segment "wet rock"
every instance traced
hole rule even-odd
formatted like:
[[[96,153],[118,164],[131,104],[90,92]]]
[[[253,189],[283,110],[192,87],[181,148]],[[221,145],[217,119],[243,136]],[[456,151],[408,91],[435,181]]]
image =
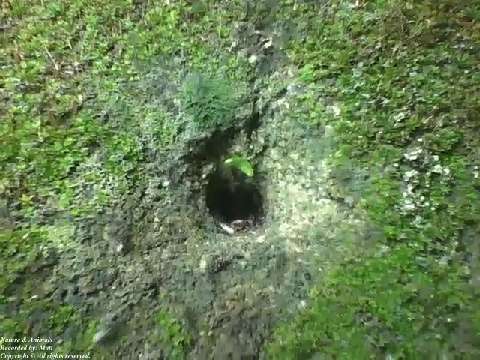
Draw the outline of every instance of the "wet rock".
[[[98,330],[95,334],[93,338],[93,343],[103,345],[114,340],[116,334],[117,334],[120,323],[118,315],[112,313],[108,313],[102,320],[99,326]]]
[[[228,257],[221,256],[217,256],[212,259],[212,260],[209,265],[208,268],[209,273],[214,274],[224,270],[232,263],[232,258]]]
[[[128,340],[115,345],[115,358],[161,358],[166,355],[157,349],[144,347],[152,330],[153,311],[160,305],[175,308],[192,330],[195,348],[191,355],[193,359],[257,358],[274,322],[285,319],[283,314],[296,312],[307,294],[308,287],[319,279],[319,267],[349,253],[349,249],[344,247],[346,226],[356,230],[352,214],[356,203],[343,196],[352,208],[339,206],[339,202],[326,197],[330,186],[329,169],[324,161],[335,136],[329,128],[313,128],[291,120],[291,108],[302,114],[297,98],[305,89],[285,78],[296,72],[289,68],[275,72],[275,84],[258,82],[252,85],[258,99],[248,99],[238,112],[234,125],[201,134],[189,139],[187,134],[166,154],[148,151],[150,163],[141,164],[145,174],[128,205],[123,199],[114,199],[121,204],[101,216],[85,220],[76,232],[80,249],[75,251],[75,258],[65,261],[58,273],[65,274],[66,283],[58,287],[63,277],[58,274],[55,284],[67,303],[75,304],[82,298],[87,309],[121,309],[121,315],[129,321]],[[216,219],[208,210],[205,189],[211,173],[224,158],[235,153],[244,153],[255,162],[255,182],[262,196],[262,221],[254,224],[247,218]],[[254,48],[248,55],[256,55],[255,74],[276,46],[273,36],[263,34],[252,43],[250,38],[245,38],[245,47]],[[94,337],[94,344],[106,344],[116,339],[119,320],[108,314],[101,322]],[[229,227],[227,233],[218,230],[220,221]],[[356,177],[346,174],[346,181],[354,182]],[[145,146],[152,147],[151,139],[147,139]],[[337,115],[338,109],[333,107],[332,112]],[[253,118],[256,126],[249,126]]]
[[[253,224],[253,220],[249,219],[239,219],[231,222],[231,226],[234,230],[235,232],[244,231],[248,229],[253,227],[254,223]]]
[[[66,303],[75,307],[79,307],[82,305],[83,301],[83,299],[78,295],[72,292],[69,292],[65,298],[65,303]]]
[[[211,275],[222,271],[226,269],[232,262],[232,258],[228,256],[222,255],[208,255],[210,256],[205,256],[200,260],[199,267],[202,272],[205,272]]]
[[[32,272],[37,272],[41,271],[46,268],[54,266],[58,261],[59,257],[56,251],[52,248],[48,248],[45,252],[46,252],[32,267]]]
[[[10,215],[7,202],[5,199],[0,199],[0,228],[6,229],[15,227],[14,226],[14,224],[13,220]]]
[[[94,275],[92,274],[87,274],[89,275],[84,276],[79,279],[79,289],[82,294],[86,295],[90,295],[96,292],[97,290],[97,286],[94,280]]]
[[[117,254],[123,255],[130,251],[132,246],[131,240],[132,234],[132,214],[130,210],[125,211],[121,209],[115,209],[107,218],[107,223],[103,232],[103,239],[108,242],[113,252]]]
[[[229,224],[220,223],[219,225],[222,230],[229,235],[231,235],[235,234],[235,229],[228,225]]]
[[[110,337],[112,333],[112,328],[107,327],[103,326],[94,336],[93,341],[95,344],[100,344],[105,342],[108,337]]]
[[[424,151],[421,147],[415,147],[410,149],[404,154],[404,158],[409,161],[414,161],[418,160]]]

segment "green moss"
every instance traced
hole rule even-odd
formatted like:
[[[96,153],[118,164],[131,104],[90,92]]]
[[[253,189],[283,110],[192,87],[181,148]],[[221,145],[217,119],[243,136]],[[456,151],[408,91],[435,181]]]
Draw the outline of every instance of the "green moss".
[[[102,355],[100,350],[96,351],[94,347],[93,339],[98,327],[98,321],[94,320],[85,320],[79,324],[79,322],[76,322],[78,331],[74,337],[65,341],[57,349],[56,347],[56,352],[64,354],[68,354],[77,353],[81,354],[84,353],[90,353],[95,354],[91,356]]]
[[[238,100],[236,99],[235,90],[232,85],[228,80],[219,78],[211,78],[199,74],[195,74],[186,79],[183,90],[183,106],[187,114],[191,116],[196,125],[200,129],[211,128],[231,123]]]
[[[326,111],[322,120],[336,129],[338,151],[331,162],[337,175],[350,169],[368,169],[370,176],[361,189],[361,204],[372,221],[383,228],[386,241],[373,257],[342,265],[312,292],[310,309],[276,331],[274,338],[268,347],[271,357],[299,359],[314,355],[320,358],[373,358],[377,357],[410,358],[441,357],[476,358],[479,354],[478,310],[477,291],[470,284],[472,264],[468,261],[472,251],[460,235],[474,224],[478,224],[480,200],[471,164],[478,161],[477,154],[468,150],[480,145],[470,134],[474,127],[478,96],[473,100],[469,94],[479,94],[478,79],[470,73],[475,66],[474,53],[479,45],[474,26],[467,29],[462,26],[462,17],[476,12],[476,6],[469,2],[402,2],[393,0],[368,2],[356,8],[346,1],[332,1],[319,22],[306,22],[307,18],[320,10],[313,4],[298,4],[293,12],[285,0],[284,14],[306,28],[304,42],[293,40],[288,47],[290,58],[302,68],[299,79],[336,102],[339,113],[334,118]],[[407,187],[405,173],[416,170],[414,193],[424,202],[407,211],[402,209]],[[410,148],[419,148],[423,151],[419,159],[410,161],[404,156]],[[463,45],[472,50],[460,52],[456,48]]]
[[[64,332],[66,326],[73,321],[76,314],[75,309],[71,306],[67,305],[63,305],[58,307],[55,311],[50,317],[48,321],[48,325],[58,336]]]
[[[159,327],[158,338],[161,343],[167,348],[168,357],[174,359],[182,359],[186,358],[187,352],[191,344],[191,337],[184,329],[181,323],[177,320],[169,313],[165,311],[159,311],[156,317],[156,322]]]
[[[272,358],[299,359],[318,353],[326,358],[357,359],[365,359],[387,355],[397,358],[424,358],[434,354],[449,356],[454,354],[473,357],[479,353],[468,346],[478,346],[478,342],[471,338],[464,338],[463,341],[474,341],[467,346],[460,341],[465,334],[460,335],[451,330],[460,327],[467,326],[469,314],[473,311],[474,297],[468,290],[468,286],[462,279],[467,275],[461,263],[447,265],[427,257],[422,257],[414,250],[405,246],[400,246],[394,250],[369,258],[346,264],[344,268],[335,272],[316,290],[312,294],[312,307],[296,319],[293,324],[286,325],[277,331],[273,343],[267,348]]]
[[[4,294],[8,287],[16,281],[19,276],[27,270],[29,266],[33,265],[41,253],[40,246],[45,237],[44,231],[38,229],[20,230],[16,231],[12,230],[4,230],[0,232],[0,256],[1,262],[0,289],[0,293]]]
[[[293,120],[334,127],[336,154],[331,160],[344,193],[353,192],[372,221],[383,229],[385,238],[380,255],[339,266],[312,294],[311,308],[290,324],[280,328],[268,348],[273,358],[301,358],[315,354],[328,358],[407,357],[478,357],[480,322],[480,309],[468,281],[479,274],[469,260],[474,255],[461,235],[477,227],[480,216],[479,178],[473,165],[478,163],[478,117],[480,113],[478,61],[480,7],[474,2],[447,0],[441,2],[388,0],[354,1],[333,0],[326,3],[283,0],[270,13],[269,2],[261,2],[246,10],[258,29],[284,22],[299,28],[285,48],[290,61],[299,68],[298,81],[307,88],[290,114]],[[96,322],[82,324],[73,308],[30,301],[34,279],[29,279],[29,270],[50,246],[60,251],[71,235],[71,229],[61,224],[40,226],[44,209],[82,217],[107,207],[114,198],[131,190],[141,181],[145,141],[154,149],[165,149],[174,142],[182,126],[169,104],[161,104],[145,79],[159,63],[176,68],[168,81],[173,84],[187,72],[205,74],[204,81],[187,80],[183,93],[183,109],[198,127],[221,125],[231,120],[238,98],[229,95],[245,85],[253,66],[230,51],[233,23],[245,15],[245,4],[240,1],[179,1],[159,4],[141,1],[90,1],[18,0],[2,5],[1,22],[12,26],[2,31],[0,41],[2,104],[0,111],[0,190],[7,200],[18,228],[0,230],[0,305],[3,309],[13,294],[22,298],[17,314],[0,313],[0,333],[23,334],[34,311],[46,312],[45,326],[58,335],[71,325],[83,328],[78,338],[67,340],[64,348],[90,349]],[[162,341],[170,345],[173,356],[182,357],[191,342],[179,322],[162,312],[158,318]],[[423,197],[423,203],[410,212],[402,211],[406,171],[419,171],[414,193]],[[349,188],[352,182],[341,175],[354,170],[371,175],[356,189]],[[410,162],[404,156],[408,149],[419,146],[431,157]],[[179,70],[178,61],[186,66]]]

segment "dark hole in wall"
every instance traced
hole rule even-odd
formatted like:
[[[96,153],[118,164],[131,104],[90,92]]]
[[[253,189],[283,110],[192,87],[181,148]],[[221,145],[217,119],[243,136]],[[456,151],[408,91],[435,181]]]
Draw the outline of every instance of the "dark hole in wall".
[[[223,222],[231,222],[235,220],[251,220],[255,224],[261,222],[263,207],[261,194],[253,179],[247,176],[237,169],[222,165],[215,170],[209,177],[206,189],[206,204],[211,215]]]

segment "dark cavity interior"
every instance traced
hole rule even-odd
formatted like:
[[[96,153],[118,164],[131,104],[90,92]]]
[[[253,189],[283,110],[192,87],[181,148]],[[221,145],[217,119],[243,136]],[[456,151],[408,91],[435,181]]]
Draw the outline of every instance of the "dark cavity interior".
[[[236,220],[251,220],[256,224],[260,221],[262,210],[262,198],[260,193],[252,178],[248,177],[239,170],[222,165],[213,172],[209,177],[206,192],[206,204],[212,216],[223,222],[230,222]]]

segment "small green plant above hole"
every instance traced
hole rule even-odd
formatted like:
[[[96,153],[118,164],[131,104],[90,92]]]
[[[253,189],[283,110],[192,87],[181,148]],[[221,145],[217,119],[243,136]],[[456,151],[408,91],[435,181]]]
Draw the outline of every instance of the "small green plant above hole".
[[[184,109],[187,114],[192,117],[193,121],[198,128],[203,129],[218,126],[232,121],[235,108],[238,102],[238,98],[232,84],[226,79],[215,77],[209,77],[199,74],[195,74],[188,77],[185,82],[182,96]]]
[[[224,162],[226,165],[239,170],[247,176],[252,177],[254,173],[253,167],[250,161],[246,158],[241,156],[236,155],[234,156],[226,159]]]

